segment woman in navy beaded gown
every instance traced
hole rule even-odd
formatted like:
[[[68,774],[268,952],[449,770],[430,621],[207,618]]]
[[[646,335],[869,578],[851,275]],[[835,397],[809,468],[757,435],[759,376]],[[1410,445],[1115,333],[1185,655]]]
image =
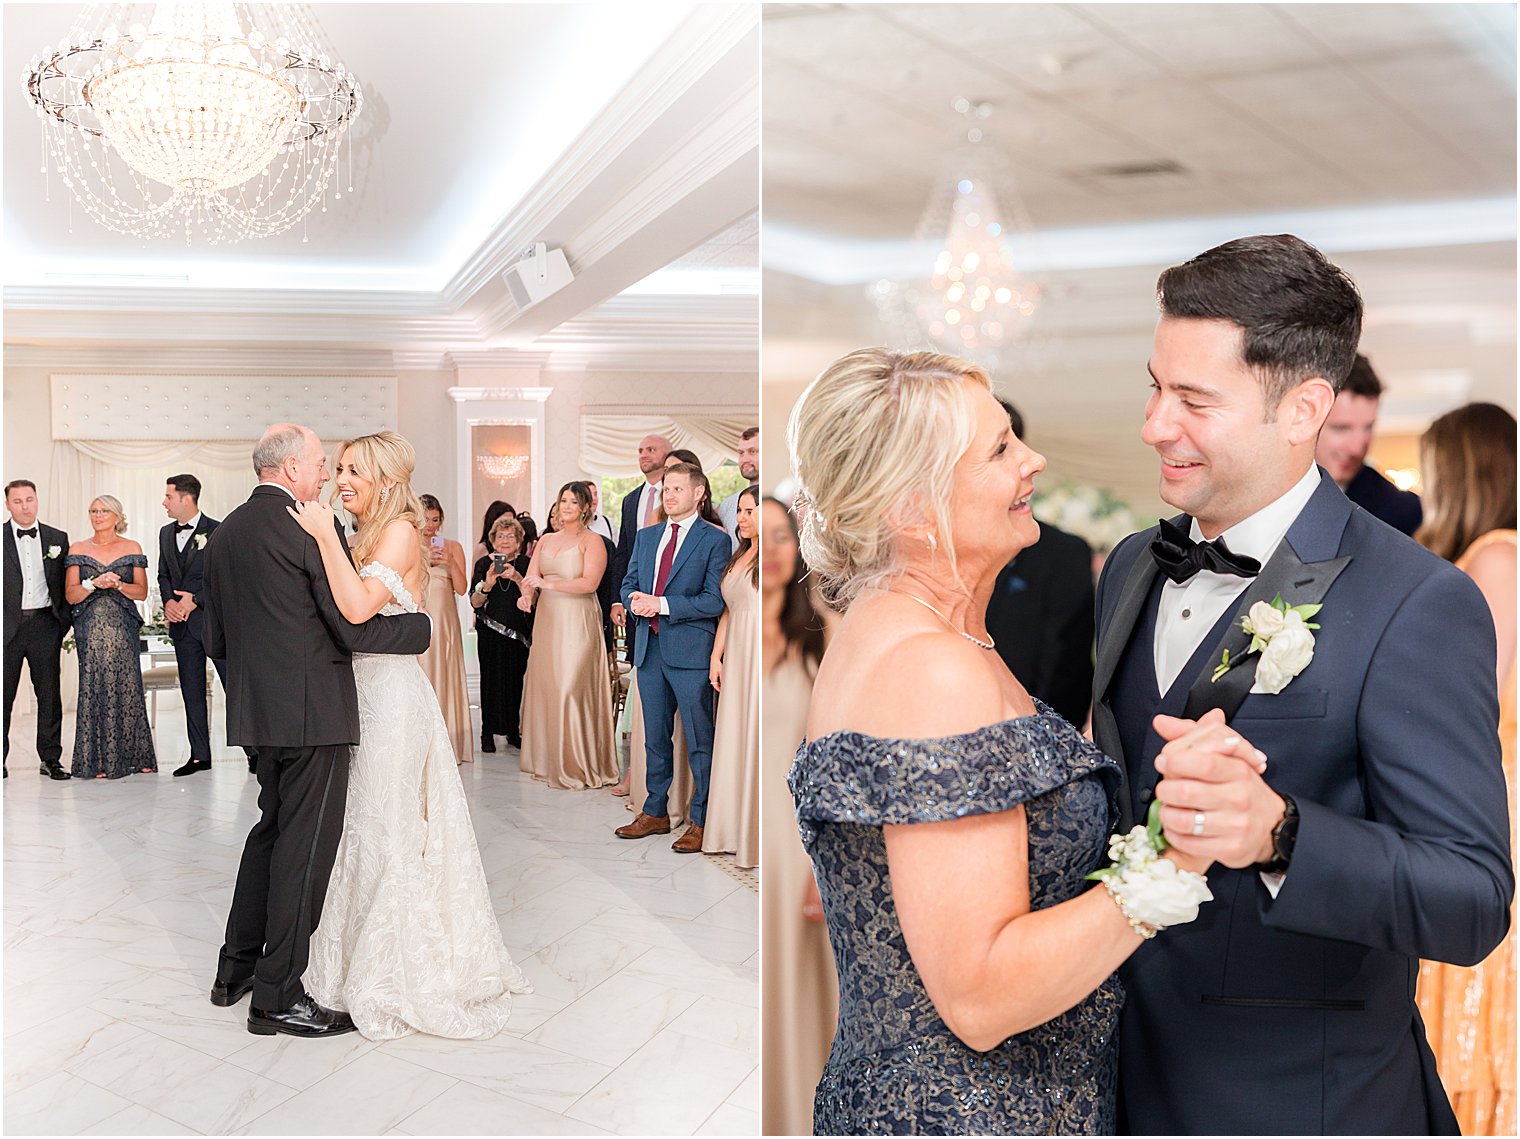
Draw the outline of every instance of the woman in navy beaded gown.
[[[812,383],[794,412],[788,441],[801,487],[802,547],[826,601],[845,612],[815,681],[806,734],[789,777],[804,843],[814,864],[839,977],[840,1013],[833,1046],[813,1103],[817,1134],[1102,1134],[1115,1127],[1116,1028],[1124,996],[1114,970],[1142,941],[1143,932],[1087,874],[1101,866],[1116,819],[1117,766],[1050,709],[1032,700],[994,652],[985,627],[985,607],[999,569],[1039,535],[1028,502],[1044,460],[1017,440],[981,369],[951,357],[863,348],[836,361]],[[1223,753],[1227,736],[1196,727],[1186,738]],[[1207,868],[1169,850],[1183,869]]]
[[[147,716],[139,659],[139,631],[144,621],[133,602],[147,598],[147,561],[138,543],[122,536],[127,528],[122,505],[114,496],[103,495],[91,502],[89,512],[93,537],[73,544],[65,560],[65,597],[72,605],[74,635],[79,657],[79,693],[71,774],[76,778],[111,778],[157,771],[156,752]]]

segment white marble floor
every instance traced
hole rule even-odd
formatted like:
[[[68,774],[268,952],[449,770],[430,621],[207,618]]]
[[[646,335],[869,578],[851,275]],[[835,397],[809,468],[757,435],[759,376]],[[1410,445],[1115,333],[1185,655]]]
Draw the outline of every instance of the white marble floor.
[[[4,793],[4,1132],[11,1134],[758,1134],[758,898],[750,882],[710,856],[677,856],[666,839],[618,840],[610,832],[630,817],[606,792],[553,792],[518,773],[515,750],[482,755],[462,769],[487,875],[507,943],[537,991],[517,1001],[507,1031],[489,1042],[463,1042],[420,1036],[374,1045],[356,1034],[320,1041],[257,1037],[246,1032],[247,999],[225,1010],[207,1000],[241,846],[256,816],[256,787],[239,752],[222,750],[212,771],[174,780],[169,773],[185,756],[182,714],[174,698],[160,701],[157,730],[162,774],[111,781],[52,782],[37,773],[33,717],[18,712]],[[72,742],[72,719],[65,719],[65,767]]]

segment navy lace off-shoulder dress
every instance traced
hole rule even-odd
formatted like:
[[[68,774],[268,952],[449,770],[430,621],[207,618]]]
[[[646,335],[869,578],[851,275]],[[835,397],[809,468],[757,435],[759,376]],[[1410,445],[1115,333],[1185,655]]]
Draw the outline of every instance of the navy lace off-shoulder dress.
[[[1083,877],[1103,863],[1114,821],[1118,766],[1049,708],[1037,701],[1037,713],[942,739],[885,739],[842,730],[802,744],[789,776],[803,842],[814,864],[839,979],[839,1019],[832,1048],[815,1096],[814,1131],[820,1135],[919,1134],[1112,1134],[1115,1122],[1116,1030],[1124,992],[1114,975],[1072,1009],[981,1054],[960,1041],[940,1018],[912,961],[896,916],[882,826],[925,823],[1026,808],[1030,905],[1039,910],[1073,898],[1094,885]]]

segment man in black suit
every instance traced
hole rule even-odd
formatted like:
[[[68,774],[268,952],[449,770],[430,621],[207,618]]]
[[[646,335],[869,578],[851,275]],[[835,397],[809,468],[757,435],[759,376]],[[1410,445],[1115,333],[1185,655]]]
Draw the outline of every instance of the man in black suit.
[[[317,545],[288,515],[291,502],[314,500],[328,477],[321,442],[309,428],[275,423],[256,444],[252,461],[261,481],[247,501],[225,519],[207,548],[204,600],[207,653],[226,660],[229,743],[257,748],[261,817],[247,838],[210,1000],[228,1007],[252,989],[248,1031],[261,1035],[325,1036],[354,1030],[349,1015],[320,1007],[305,993],[301,983],[343,827],[350,748],[359,741],[359,711],[350,653],[416,655],[428,648],[432,622],[422,613],[375,618],[359,626],[345,621],[334,602]]]
[[[1350,500],[1374,516],[1403,533],[1412,537],[1423,521],[1423,509],[1418,495],[1399,489],[1365,461],[1373,435],[1383,385],[1365,356],[1357,353],[1350,375],[1336,398],[1316,445],[1315,461],[1325,469]]]
[[[158,582],[170,638],[174,646],[180,687],[185,707],[190,754],[188,761],[172,773],[177,777],[211,768],[206,678],[207,655],[204,644],[204,611],[200,601],[204,588],[204,552],[220,521],[201,514],[198,503],[202,483],[192,474],[177,474],[168,477],[163,505],[172,521],[160,530]],[[211,658],[218,675],[226,689],[225,664],[221,658]],[[249,774],[256,773],[256,753],[248,751]]]
[[[641,440],[638,450],[638,463],[646,481],[642,486],[625,494],[621,506],[621,521],[616,550],[616,562],[609,565],[607,576],[620,586],[631,560],[637,531],[655,522],[655,515],[661,503],[665,461],[672,448],[670,441],[662,436],[650,435]],[[626,619],[620,600],[613,603],[612,616],[614,623],[621,627]]]
[[[5,526],[3,586],[4,592],[4,754],[8,756],[12,708],[18,691],[22,662],[28,665],[38,704],[36,745],[43,774],[60,781],[71,777],[60,764],[62,715],[60,687],[60,653],[63,638],[71,623],[71,612],[64,595],[64,560],[70,546],[66,532],[37,522],[38,506],[35,484],[22,478],[7,483],[5,493],[10,520]],[[9,773],[0,762],[0,772]]]
[[[1041,520],[1039,541],[1019,552],[998,575],[987,611],[987,627],[1005,664],[1030,694],[1045,702],[1080,730],[1085,725],[1091,698],[1095,601],[1091,547],[1082,539]],[[1000,400],[1009,415],[1015,436],[1024,439],[1024,420],[1009,402]]]

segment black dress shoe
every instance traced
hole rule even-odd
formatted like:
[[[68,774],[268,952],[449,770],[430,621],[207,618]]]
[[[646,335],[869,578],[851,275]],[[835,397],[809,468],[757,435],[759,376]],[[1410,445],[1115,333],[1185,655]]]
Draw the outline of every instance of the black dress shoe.
[[[355,1031],[356,1027],[348,1013],[327,1009],[319,1005],[308,995],[303,995],[296,1003],[284,1010],[266,1011],[250,1007],[247,1023],[249,1032],[258,1035],[273,1035],[281,1033],[302,1037],[324,1037]]]
[[[494,740],[494,735],[489,733],[482,733],[480,749],[484,753],[496,753],[496,748]]]
[[[228,1007],[235,1004],[253,989],[253,980],[251,976],[242,980],[229,982],[218,979],[213,985],[210,992],[211,1003],[219,1007]]]
[[[257,757],[248,758],[248,774],[257,775]]]
[[[44,762],[40,766],[40,773],[45,775],[54,780],[66,780],[72,778],[71,773],[62,768],[58,763],[50,764]]]
[[[506,738],[509,746],[520,750],[522,746],[522,738],[518,735],[508,734]]]
[[[207,771],[211,769],[212,765],[210,760],[197,760],[192,757],[182,766],[174,770],[173,775],[177,777],[188,775],[201,771]]]

